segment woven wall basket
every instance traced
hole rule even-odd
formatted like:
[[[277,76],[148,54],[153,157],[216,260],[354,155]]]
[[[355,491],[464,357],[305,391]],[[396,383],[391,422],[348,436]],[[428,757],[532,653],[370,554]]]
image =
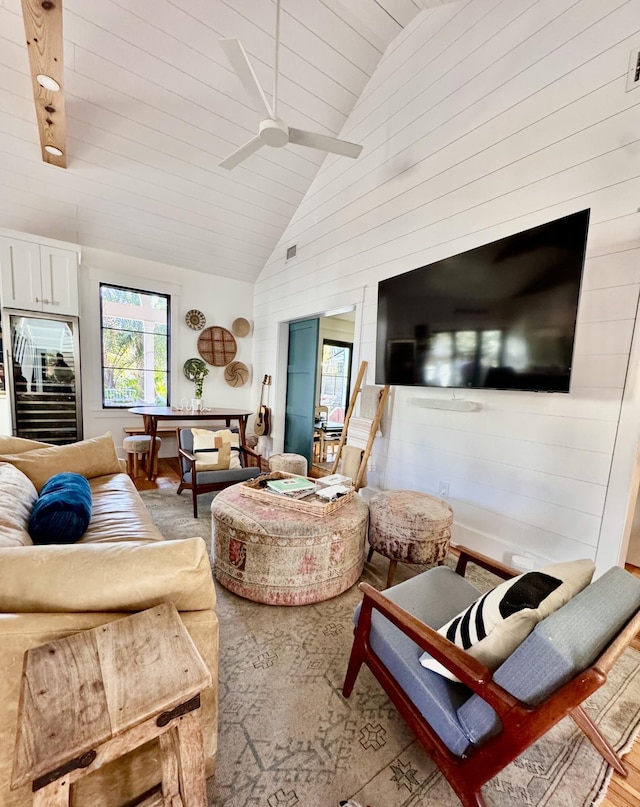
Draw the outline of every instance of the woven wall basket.
[[[216,366],[225,366],[233,360],[237,351],[237,346],[235,338],[227,329],[217,326],[213,326],[207,328],[202,331],[198,339],[197,346],[200,356],[209,364]]]

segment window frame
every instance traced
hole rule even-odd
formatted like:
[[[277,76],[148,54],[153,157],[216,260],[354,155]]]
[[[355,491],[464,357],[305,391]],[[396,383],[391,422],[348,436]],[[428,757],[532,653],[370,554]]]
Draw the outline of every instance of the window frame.
[[[331,347],[345,348],[349,348],[349,358],[348,369],[346,378],[347,384],[344,405],[345,415],[348,408],[351,397],[352,377],[354,343],[342,341],[330,338],[322,338],[321,359],[324,354],[324,346],[327,345]],[[320,372],[318,400],[320,401],[322,394],[322,380],[323,374],[322,369],[323,361],[321,360],[320,365]]]
[[[100,373],[101,407],[102,411],[119,411],[131,409],[132,404],[114,405],[105,405],[105,380],[104,347],[103,335],[104,331],[103,316],[103,302],[102,291],[103,287],[143,295],[165,298],[167,303],[166,316],[167,335],[166,379],[167,397],[166,406],[171,406],[172,333],[171,325],[172,311],[172,294],[165,292],[161,292],[149,289],[143,289],[126,286],[122,284],[105,281],[98,281],[98,290],[100,335],[99,341],[100,359]]]

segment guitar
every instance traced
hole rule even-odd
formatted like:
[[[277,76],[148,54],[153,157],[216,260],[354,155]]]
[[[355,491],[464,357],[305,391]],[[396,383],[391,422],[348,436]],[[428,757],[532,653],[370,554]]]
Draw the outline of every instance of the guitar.
[[[265,387],[271,385],[271,375],[265,375],[263,379],[260,402],[257,416],[254,422],[254,433],[259,436],[264,436],[269,434],[270,428],[270,409],[263,402]]]

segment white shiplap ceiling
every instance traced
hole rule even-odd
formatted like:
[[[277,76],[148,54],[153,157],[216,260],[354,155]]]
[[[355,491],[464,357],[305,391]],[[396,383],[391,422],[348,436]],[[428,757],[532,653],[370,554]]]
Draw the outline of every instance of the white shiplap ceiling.
[[[219,37],[239,37],[268,96],[273,83],[275,0],[64,0],[65,77],[68,169],[61,169],[41,162],[20,0],[0,0],[0,226],[248,281],[255,280],[324,159],[324,153],[289,145],[286,149],[264,149],[230,172],[218,167],[218,162],[256,133],[259,118],[218,46]],[[283,0],[280,56],[279,115],[291,125],[337,136],[388,44],[427,6],[439,5],[442,0]]]

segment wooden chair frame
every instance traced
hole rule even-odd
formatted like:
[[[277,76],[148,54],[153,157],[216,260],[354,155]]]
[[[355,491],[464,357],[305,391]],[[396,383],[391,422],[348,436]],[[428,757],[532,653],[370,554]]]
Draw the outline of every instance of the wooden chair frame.
[[[196,458],[192,453],[181,447],[180,434],[184,429],[177,428],[177,441],[181,479],[176,493],[180,494],[185,490],[192,490],[193,510],[194,519],[198,517],[197,510],[197,498],[199,494],[220,490],[237,483],[234,481],[225,481],[202,484],[197,483],[197,472],[195,466]],[[254,451],[248,446],[240,444],[240,460],[243,467],[260,467],[261,455]],[[181,458],[185,459],[189,464],[192,479],[191,483],[184,481],[184,474],[182,468]]]
[[[343,689],[346,699],[350,696],[362,663],[369,667],[418,739],[447,779],[465,807],[487,807],[481,792],[481,787],[568,714],[608,763],[623,776],[627,774],[621,760],[582,707],[582,702],[605,683],[609,671],[640,630],[640,612],[636,613],[593,664],[564,685],[537,706],[527,706],[492,680],[492,672],[481,663],[366,583],[358,585],[364,596]],[[371,648],[369,641],[372,613],[375,608],[399,629],[456,675],[460,680],[492,706],[502,722],[502,730],[479,747],[471,747],[465,757],[458,757],[452,753],[425,719]],[[505,579],[515,576],[519,572],[461,546],[456,572],[463,577],[469,560]]]

